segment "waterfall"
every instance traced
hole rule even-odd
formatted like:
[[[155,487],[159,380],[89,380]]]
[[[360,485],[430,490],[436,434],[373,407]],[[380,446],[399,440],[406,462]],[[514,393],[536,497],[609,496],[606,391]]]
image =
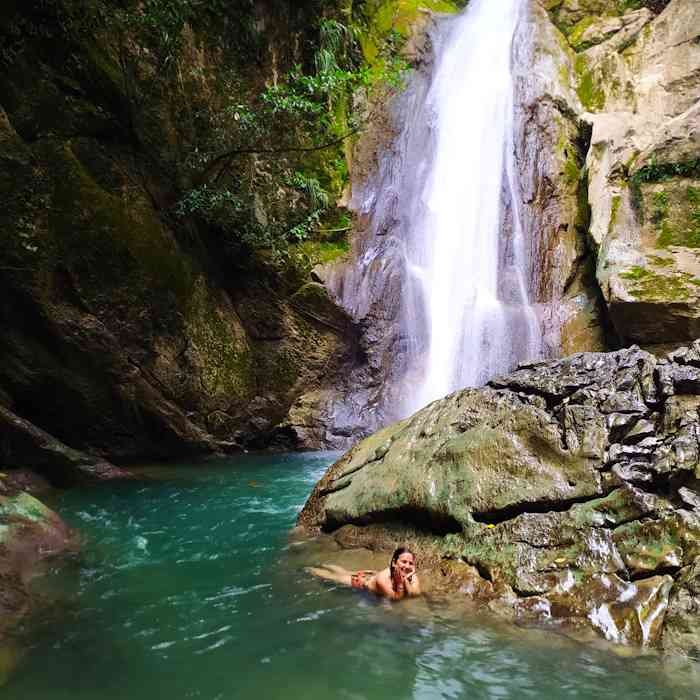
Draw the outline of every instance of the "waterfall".
[[[431,57],[425,58],[391,108],[394,137],[378,155],[376,169],[354,184],[351,205],[359,216],[350,262],[327,271],[328,286],[362,331],[362,351],[365,362],[348,379],[349,390],[327,410],[343,435],[352,424],[371,431],[461,387],[479,385],[525,361],[542,357],[540,322],[530,299],[533,242],[525,239],[521,218],[522,196],[515,159],[512,54],[514,37],[528,0],[471,0],[467,9],[458,16],[440,18],[430,32]]]
[[[409,158],[402,166],[417,182],[406,192],[402,232],[406,270],[402,310],[402,331],[409,340],[408,364],[411,381],[404,389],[405,412],[411,412],[459,387],[480,385],[496,374],[510,369],[518,362],[539,355],[538,319],[528,297],[528,247],[523,239],[513,137],[514,92],[511,68],[511,47],[524,0],[472,0],[467,10],[455,20],[437,51],[431,84],[417,120],[420,128],[406,131],[407,153],[418,157],[417,162]]]

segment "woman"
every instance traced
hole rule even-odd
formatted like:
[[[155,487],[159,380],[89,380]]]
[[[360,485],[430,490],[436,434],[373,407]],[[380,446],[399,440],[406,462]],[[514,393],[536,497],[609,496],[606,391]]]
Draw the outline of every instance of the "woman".
[[[363,570],[351,572],[339,566],[333,565],[324,565],[320,567],[310,567],[309,571],[314,575],[324,579],[333,581],[359,589],[365,589],[377,595],[396,600],[421,594],[420,584],[416,569],[416,561],[415,554],[405,547],[399,547],[394,552],[388,567],[379,572]]]

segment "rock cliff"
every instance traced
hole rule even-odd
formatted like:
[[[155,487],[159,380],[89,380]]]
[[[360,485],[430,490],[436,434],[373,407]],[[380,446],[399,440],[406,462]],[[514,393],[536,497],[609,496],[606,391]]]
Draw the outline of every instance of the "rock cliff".
[[[699,5],[689,0],[622,0],[613,3],[594,0],[529,0],[514,40],[515,139],[524,232],[530,246],[530,297],[537,303],[545,356],[556,357],[579,351],[596,351],[635,343],[660,354],[697,337],[697,298],[700,281],[695,258],[698,215],[698,143],[700,84]],[[397,417],[393,411],[411,380],[405,377],[406,340],[398,323],[405,274],[400,231],[402,213],[392,208],[392,187],[402,158],[402,136],[430,82],[433,43],[441,38],[434,16],[416,24],[410,57],[416,69],[405,92],[393,98],[357,144],[353,161],[353,206],[357,215],[350,256],[319,271],[335,298],[359,326],[361,351],[338,392],[330,389],[299,404],[290,416],[290,428],[298,423],[309,447],[323,443],[303,428],[306,421],[335,426],[340,434],[358,437]],[[508,212],[503,235],[509,236]],[[410,173],[402,188],[410,188]]]
[[[669,348],[698,337],[698,269],[697,265],[700,171],[700,6],[691,0],[603,3],[592,0],[565,0],[547,3],[553,19],[574,51],[577,91],[584,111],[583,118],[592,124],[591,145],[587,155],[588,197],[591,209],[590,239],[597,256],[597,278],[613,323],[622,342]]]
[[[562,360],[525,366],[483,388],[459,391],[361,442],[333,465],[316,487],[300,516],[300,524],[309,530],[333,533],[341,543],[380,547],[411,539],[425,559],[434,563],[433,577],[449,571],[452,587],[508,616],[594,628],[611,641],[660,646],[697,657],[698,569],[700,551],[700,341],[660,360],[636,347],[611,353],[581,353]]]
[[[193,213],[202,211],[201,163],[232,144],[215,140],[223,133],[235,139],[245,105],[297,62],[309,62],[317,41],[317,3],[259,2],[223,3],[190,17],[192,3],[151,3],[6,2],[0,12],[0,192],[3,202],[0,224],[0,405],[66,445],[112,461],[218,452],[249,444],[262,444],[297,396],[331,378],[353,353],[353,334],[345,316],[307,274],[313,260],[298,246],[280,263],[267,251],[234,246],[251,227],[282,225],[301,207],[299,192],[278,185],[300,165],[290,157],[240,156],[230,178],[255,191],[249,221],[241,216],[233,233]],[[19,465],[28,459],[3,430],[0,464]]]

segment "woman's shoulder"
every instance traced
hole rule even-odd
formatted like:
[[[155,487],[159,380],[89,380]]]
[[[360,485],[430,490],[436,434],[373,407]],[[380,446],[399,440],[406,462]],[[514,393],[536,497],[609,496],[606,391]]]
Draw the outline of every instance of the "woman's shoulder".
[[[373,582],[375,586],[381,590],[381,592],[385,592],[391,588],[391,579],[390,572],[388,568],[386,568],[376,573],[373,578]]]
[[[380,579],[385,582],[391,582],[391,573],[388,567],[381,570],[376,573],[376,578]]]

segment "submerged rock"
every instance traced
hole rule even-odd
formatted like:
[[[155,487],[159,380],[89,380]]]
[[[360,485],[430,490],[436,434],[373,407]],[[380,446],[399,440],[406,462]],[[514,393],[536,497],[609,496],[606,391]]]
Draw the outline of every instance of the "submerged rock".
[[[612,353],[581,353],[562,360],[524,366],[481,389],[464,389],[433,403],[406,420],[391,425],[358,444],[331,467],[315,489],[298,520],[307,530],[337,533],[342,546],[390,547],[407,538],[416,543],[422,555],[449,567],[452,589],[514,618],[558,621],[593,628],[610,640],[694,654],[700,599],[697,576],[700,557],[700,476],[698,465],[700,387],[693,381],[667,379],[682,376],[700,352],[700,343],[660,360],[636,347]]]

